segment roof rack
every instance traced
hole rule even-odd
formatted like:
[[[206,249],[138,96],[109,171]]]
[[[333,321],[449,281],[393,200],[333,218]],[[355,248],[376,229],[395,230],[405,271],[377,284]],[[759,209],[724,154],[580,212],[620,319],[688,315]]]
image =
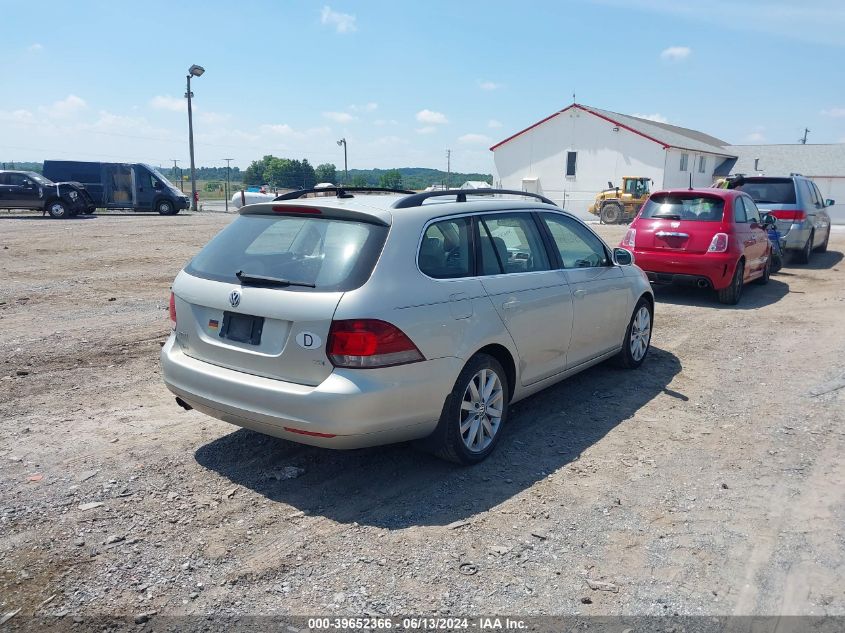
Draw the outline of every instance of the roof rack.
[[[456,202],[467,202],[467,195],[487,195],[508,194],[512,195],[533,197],[545,203],[557,206],[553,201],[539,194],[516,190],[498,189],[478,189],[474,190],[458,189],[449,189],[451,190],[434,191],[417,193],[401,199],[393,204],[391,208],[398,209],[421,206],[425,200],[433,197],[450,196],[456,196]]]
[[[408,194],[414,194],[415,192],[408,190],[388,188],[372,187],[351,187],[336,186],[332,187],[326,187],[303,189],[292,191],[278,196],[272,201],[281,201],[298,199],[308,194],[315,193],[330,192],[335,191],[338,198],[350,198],[355,197],[349,192],[378,192]]]

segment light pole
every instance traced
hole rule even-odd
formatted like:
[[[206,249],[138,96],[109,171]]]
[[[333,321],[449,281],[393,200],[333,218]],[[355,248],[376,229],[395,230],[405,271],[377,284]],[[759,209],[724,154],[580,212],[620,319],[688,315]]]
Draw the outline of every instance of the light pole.
[[[225,210],[228,214],[228,207],[230,184],[230,162],[234,159],[230,158],[222,159],[227,162],[227,164],[225,198]]]
[[[186,97],[188,101],[189,142],[190,156],[191,182],[192,195],[191,200],[191,207],[193,211],[197,211],[197,199],[195,170],[194,147],[192,121],[192,103],[191,80],[192,76],[199,77],[205,72],[205,68],[193,63],[188,70],[187,81],[187,88]]]
[[[342,145],[344,149],[344,183],[342,184],[349,185],[348,180],[347,157],[347,142],[345,137],[337,141],[337,145],[340,146]]]

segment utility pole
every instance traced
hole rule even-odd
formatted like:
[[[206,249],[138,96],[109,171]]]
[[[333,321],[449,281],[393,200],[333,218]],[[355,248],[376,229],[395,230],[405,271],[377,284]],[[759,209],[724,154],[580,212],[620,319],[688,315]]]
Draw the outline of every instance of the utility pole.
[[[804,133],[802,139],[798,139],[801,144],[806,144],[807,140],[807,136],[810,131],[809,129],[805,128]]]
[[[230,186],[230,162],[234,159],[230,158],[226,158],[224,159],[227,163],[225,197],[225,210],[228,214],[228,206]]]
[[[451,153],[451,149],[446,149],[447,165],[447,178],[445,188],[448,189],[450,188],[451,172],[450,163]]]
[[[171,159],[173,162],[173,179],[179,178],[180,189],[183,193],[184,189],[181,173],[176,171],[178,170],[177,163],[180,161],[176,159]]]

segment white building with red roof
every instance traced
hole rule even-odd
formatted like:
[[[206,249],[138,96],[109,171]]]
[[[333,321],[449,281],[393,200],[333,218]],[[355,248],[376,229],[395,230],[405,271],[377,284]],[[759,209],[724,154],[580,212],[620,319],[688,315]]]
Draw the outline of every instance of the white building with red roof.
[[[651,191],[662,188],[711,185],[714,179],[714,171],[727,160],[733,160],[736,156],[726,142],[697,131],[643,118],[611,112],[580,104],[573,104],[501,141],[490,148],[494,155],[496,186],[541,193],[572,212],[583,216],[597,193],[608,187],[608,181],[619,186],[623,176],[647,177],[652,179]]]

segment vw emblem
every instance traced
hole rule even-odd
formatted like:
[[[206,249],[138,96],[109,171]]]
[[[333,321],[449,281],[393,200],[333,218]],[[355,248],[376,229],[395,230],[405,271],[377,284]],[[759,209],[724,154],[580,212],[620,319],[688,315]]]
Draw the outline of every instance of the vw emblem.
[[[240,304],[241,296],[240,292],[237,290],[233,290],[229,296],[229,301],[232,307],[236,307]]]

